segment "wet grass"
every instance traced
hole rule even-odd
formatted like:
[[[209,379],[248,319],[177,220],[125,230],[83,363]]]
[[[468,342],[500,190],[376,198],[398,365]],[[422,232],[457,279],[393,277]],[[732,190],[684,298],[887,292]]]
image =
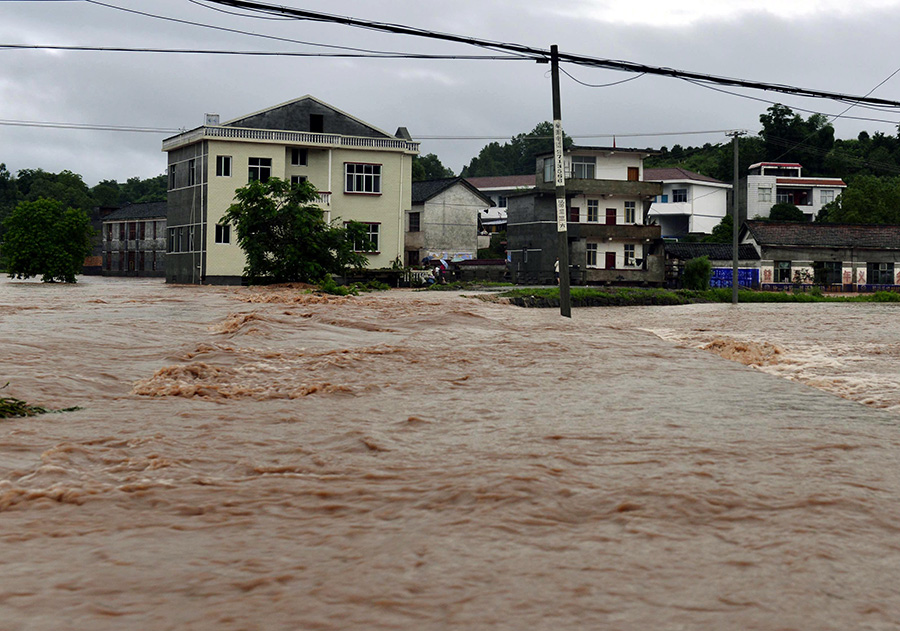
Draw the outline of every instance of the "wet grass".
[[[663,305],[681,305],[703,303],[730,303],[732,299],[732,289],[711,289],[699,291],[628,287],[591,288],[575,287],[570,291],[572,307]],[[851,296],[825,295],[818,292],[763,292],[740,289],[738,297],[740,303],[762,303],[865,302],[900,302],[900,293],[890,292],[879,292]],[[514,289],[500,293],[498,297],[507,299],[513,304],[524,307],[559,307],[559,287]]]

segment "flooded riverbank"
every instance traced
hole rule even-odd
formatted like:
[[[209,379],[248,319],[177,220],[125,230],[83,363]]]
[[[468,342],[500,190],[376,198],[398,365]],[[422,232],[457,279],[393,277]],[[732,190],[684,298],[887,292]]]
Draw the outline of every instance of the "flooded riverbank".
[[[75,413],[0,421],[0,619],[11,629],[585,629],[890,629],[900,617],[900,551],[897,547],[900,437],[895,367],[898,333],[892,305],[705,305],[575,310],[571,321],[550,310],[529,310],[444,294],[398,291],[351,298],[315,298],[287,290],[167,286],[157,281],[90,278],[73,287],[0,280],[0,346],[9,394],[49,408],[81,406]]]

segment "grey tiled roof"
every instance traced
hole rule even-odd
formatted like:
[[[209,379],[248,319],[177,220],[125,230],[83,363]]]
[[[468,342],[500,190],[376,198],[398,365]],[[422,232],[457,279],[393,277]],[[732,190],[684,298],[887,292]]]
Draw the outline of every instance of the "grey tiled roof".
[[[758,244],[768,246],[803,246],[848,247],[887,249],[900,249],[900,225],[807,223],[801,222],[769,222],[752,220],[745,223],[745,227]]]
[[[685,260],[705,256],[712,260],[731,260],[733,255],[731,243],[690,243],[682,242],[672,243],[666,242],[664,246],[667,258],[674,258]],[[760,256],[752,244],[739,244],[738,255],[740,260],[759,260]]]
[[[706,182],[720,184],[728,184],[714,178],[678,167],[671,167],[669,168],[644,168],[643,173],[643,181],[650,181],[683,180],[691,180],[701,182]]]
[[[463,178],[458,177],[433,180],[412,182],[412,204],[422,204],[437,195],[459,183],[484,200],[488,206],[493,206],[491,200]]]
[[[146,219],[165,219],[167,215],[167,202],[148,202],[144,203],[129,204],[111,213],[102,219],[104,221],[116,221]]]

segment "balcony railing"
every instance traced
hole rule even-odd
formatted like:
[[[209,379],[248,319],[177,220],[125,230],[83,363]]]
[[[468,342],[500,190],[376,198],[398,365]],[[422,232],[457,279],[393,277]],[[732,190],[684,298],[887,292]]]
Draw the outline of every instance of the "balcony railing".
[[[323,206],[330,206],[332,193],[329,191],[317,191],[316,196],[316,203]]]
[[[209,138],[243,141],[254,141],[327,147],[345,147],[396,150],[411,152],[418,152],[421,143],[400,139],[348,136],[329,134],[273,130],[220,126],[204,126],[164,140],[163,151],[168,151]]]

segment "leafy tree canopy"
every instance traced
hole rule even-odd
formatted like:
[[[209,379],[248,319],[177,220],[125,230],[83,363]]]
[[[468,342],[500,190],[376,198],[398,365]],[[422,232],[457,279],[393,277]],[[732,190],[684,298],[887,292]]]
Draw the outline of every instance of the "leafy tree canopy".
[[[817,219],[829,222],[846,223],[869,223],[900,224],[900,177],[884,178],[868,175],[861,175],[853,178],[848,182],[848,186],[837,199],[824,207]]]
[[[86,212],[82,209],[68,208],[59,201],[40,198],[33,201],[22,201],[4,221],[4,233],[3,252],[9,277],[22,279],[38,276],[45,282],[63,281],[69,283],[76,283],[76,274],[80,273],[85,257],[90,254],[92,230]]]
[[[785,222],[799,222],[806,221],[806,215],[794,204],[787,202],[781,202],[772,206],[769,216],[769,220]]]
[[[546,121],[538,124],[531,132],[516,135],[508,142],[501,145],[497,142],[493,142],[483,147],[478,156],[472,159],[469,164],[463,168],[461,175],[465,177],[476,177],[518,175],[528,175],[536,173],[535,155],[553,151],[553,122]],[[564,146],[568,149],[573,143],[572,138],[564,135]]]
[[[362,267],[368,259],[361,251],[372,249],[363,223],[353,222],[340,226],[325,221],[323,211],[314,204],[317,195],[314,187],[308,181],[297,185],[272,177],[265,182],[254,181],[235,192],[235,203],[226,211],[225,221],[236,228],[237,242],[244,251],[246,259],[244,275],[251,283],[274,282],[319,282],[328,274],[343,273],[347,267]]]
[[[725,215],[717,226],[714,227],[711,234],[703,238],[703,242],[712,243],[733,243],[733,220],[731,215]]]
[[[452,169],[446,168],[435,154],[431,153],[424,156],[413,156],[412,173],[413,181],[420,181],[450,178],[455,177]]]

